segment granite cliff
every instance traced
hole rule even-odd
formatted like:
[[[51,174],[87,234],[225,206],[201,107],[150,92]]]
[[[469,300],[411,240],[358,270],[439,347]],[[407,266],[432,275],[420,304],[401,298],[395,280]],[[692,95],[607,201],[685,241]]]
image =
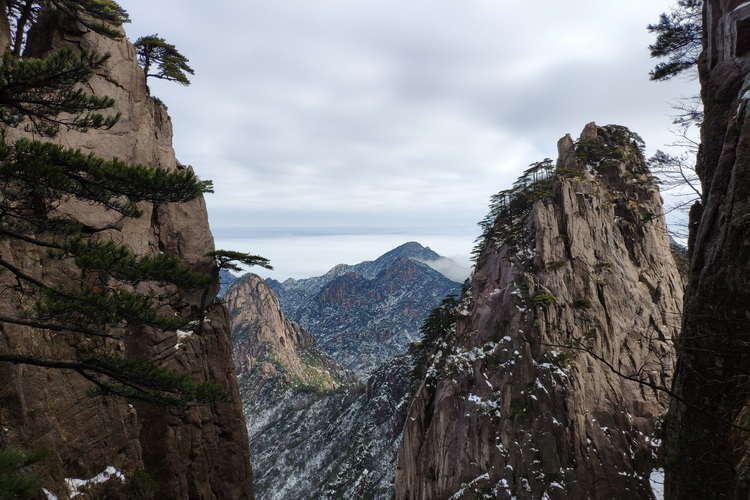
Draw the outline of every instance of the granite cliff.
[[[568,135],[560,141],[557,166],[548,160],[535,165],[511,189],[495,197],[470,285],[458,304],[456,323],[441,336],[421,346],[426,360],[424,375],[409,407],[398,463],[396,486],[397,499],[471,498],[566,499],[653,498],[649,480],[659,440],[653,438],[657,419],[664,413],[667,399],[659,390],[624,379],[623,375],[660,387],[669,387],[673,366],[673,342],[678,331],[684,287],[670,251],[658,188],[643,159],[641,139],[623,127],[589,125],[576,143]]]
[[[748,328],[750,257],[748,230],[750,226],[750,112],[750,3],[738,0],[711,0],[703,2],[703,54],[698,62],[705,115],[701,131],[701,148],[696,169],[701,181],[703,196],[690,213],[689,280],[685,301],[685,313],[674,388],[675,392],[667,427],[666,499],[712,498],[719,499],[745,499],[750,495],[750,441],[748,434],[750,419],[750,389],[747,368],[750,363]]]
[[[298,392],[329,392],[343,385],[352,377],[318,347],[313,337],[298,325],[284,317],[276,296],[258,275],[247,274],[235,282],[224,298],[229,312],[234,348],[234,358],[243,404],[251,430],[265,420],[264,415],[280,401]]]
[[[203,289],[181,292],[188,307],[206,311],[201,332],[182,339],[174,332],[164,332],[146,328],[135,330],[112,347],[122,352],[158,361],[163,367],[186,372],[199,381],[211,381],[223,387],[230,397],[225,401],[182,409],[161,407],[90,394],[91,385],[75,373],[48,370],[26,366],[0,366],[0,446],[13,446],[28,450],[47,449],[48,457],[34,468],[50,498],[69,498],[77,481],[106,476],[117,479],[105,495],[109,499],[124,498],[116,486],[122,481],[144,480],[149,486],[149,494],[171,499],[253,499],[248,444],[231,357],[229,322],[223,305],[213,301],[219,283]],[[149,95],[142,69],[137,65],[133,46],[125,40],[117,41],[47,23],[37,27],[30,37],[34,50],[41,52],[68,45],[111,55],[105,70],[98,73],[89,83],[94,94],[112,96],[121,119],[113,129],[86,132],[64,131],[55,139],[59,143],[104,157],[168,169],[188,168],[177,162],[172,146],[172,126],[165,107]],[[216,273],[215,264],[205,255],[214,248],[203,198],[188,203],[159,205],[141,203],[142,218],[124,218],[114,211],[70,201],[59,209],[87,227],[100,242],[110,240],[125,245],[139,256],[164,252],[182,257],[195,272]],[[2,349],[62,359],[73,356],[75,346],[69,338],[20,326],[3,325],[0,331]],[[50,283],[67,281],[66,270],[48,258],[46,253],[22,242],[1,240],[0,251],[5,259],[19,264]],[[0,304],[3,313],[17,314],[17,303],[5,294]],[[4,290],[14,284],[7,274],[0,276]],[[19,131],[9,131],[8,138],[18,137]]]

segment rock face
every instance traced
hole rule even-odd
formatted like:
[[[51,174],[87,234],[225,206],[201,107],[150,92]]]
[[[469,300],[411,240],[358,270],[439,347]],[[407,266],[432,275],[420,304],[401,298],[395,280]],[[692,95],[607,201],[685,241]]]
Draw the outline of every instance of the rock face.
[[[427,373],[409,407],[398,464],[395,496],[400,499],[468,498],[569,499],[653,498],[648,482],[653,450],[651,439],[655,418],[664,412],[665,398],[649,388],[623,379],[612,370],[659,384],[668,384],[673,360],[671,342],[678,330],[683,286],[670,252],[658,189],[643,160],[637,136],[622,127],[589,124],[577,144],[568,136],[559,142],[560,156],[556,170],[551,163],[529,170],[512,191],[498,196],[471,285],[460,301],[456,326],[430,345],[423,346],[431,355]],[[608,366],[584,351],[606,360]]]
[[[342,386],[350,377],[347,373],[318,348],[313,337],[298,325],[284,317],[277,298],[261,278],[249,273],[236,281],[225,298],[231,321],[235,363],[243,404],[251,429],[264,420],[263,415],[287,395],[300,391],[322,393],[331,391]]]
[[[352,375],[334,362],[318,347],[313,337],[298,325],[284,317],[277,298],[261,278],[247,274],[235,282],[226,297],[232,325],[235,361],[253,452],[256,494],[263,499],[334,498],[391,498],[398,440],[405,417],[410,364],[405,356],[392,360],[377,370],[365,384],[355,384]]]
[[[673,401],[668,421],[666,494],[669,499],[707,498],[724,499],[747,498],[750,494],[750,440],[747,433],[750,411],[750,385],[746,374],[750,359],[748,347],[748,305],[750,301],[750,247],[748,237],[750,218],[750,153],[747,146],[750,139],[750,4],[737,0],[709,0],[704,3],[704,50],[699,66],[705,117],[701,133],[702,145],[697,167],[703,188],[703,198],[691,211],[689,284],[685,302],[685,313],[675,383],[678,398]]]
[[[419,327],[426,316],[446,295],[459,293],[461,286],[428,265],[445,260],[433,251],[413,242],[402,245],[375,260],[351,266],[343,265],[336,266],[324,276],[301,280],[287,280],[282,283],[270,279],[268,283],[278,295],[285,313],[313,334],[323,349],[339,363],[363,378],[377,366],[393,356],[404,353],[408,344],[418,338]]]
[[[222,305],[211,301],[219,285],[186,294],[185,299],[193,308],[209,302],[203,333],[178,341],[174,332],[142,331],[133,333],[118,347],[124,352],[159,360],[164,367],[184,371],[201,381],[211,381],[224,387],[230,395],[230,401],[178,410],[89,395],[90,384],[76,374],[21,366],[0,365],[0,446],[13,445],[27,450],[44,449],[51,453],[35,470],[47,490],[64,500],[71,492],[64,483],[66,478],[90,479],[111,466],[122,472],[127,480],[148,475],[155,485],[153,493],[168,499],[252,499],[248,443],[232,363],[228,318]],[[85,133],[63,132],[55,139],[61,143],[106,157],[170,169],[184,168],[177,164],[172,146],[172,125],[164,107],[149,96],[142,71],[136,64],[134,47],[126,41],[117,42],[90,34],[65,33],[64,39],[69,43],[110,55],[106,70],[95,76],[90,84],[95,94],[112,96],[123,119],[111,130]],[[71,203],[61,208],[97,232],[97,238],[125,244],[140,256],[165,251],[183,257],[197,272],[212,273],[215,267],[205,254],[214,249],[203,198],[185,204],[158,206],[142,203],[143,217],[131,220],[97,207]],[[0,330],[2,349],[60,358],[72,356],[71,342],[63,336],[5,324]],[[35,275],[53,283],[69,279],[61,268],[33,247],[3,240],[0,244],[0,252],[7,261],[21,263]],[[60,47],[62,34],[51,31],[34,33],[35,43]],[[3,313],[16,311],[14,302],[6,295],[0,304]],[[10,281],[8,275],[1,275],[3,289]],[[114,491],[106,498],[121,498]]]
[[[388,361],[377,369],[364,384],[351,385],[325,395],[299,393],[282,401],[265,421],[264,425],[251,430],[251,445],[256,473],[255,486],[259,499],[369,499],[388,500],[392,499],[397,453],[408,402],[410,360],[404,355]]]

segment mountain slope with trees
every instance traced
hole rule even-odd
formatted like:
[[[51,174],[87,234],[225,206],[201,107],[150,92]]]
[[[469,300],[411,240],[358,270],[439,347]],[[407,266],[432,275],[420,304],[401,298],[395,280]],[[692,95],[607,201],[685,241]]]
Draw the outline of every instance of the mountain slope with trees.
[[[388,360],[364,383],[357,383],[351,373],[339,366],[318,347],[314,338],[300,326],[285,317],[273,292],[259,276],[245,275],[234,284],[225,298],[231,319],[236,370],[247,420],[253,457],[256,493],[260,499],[337,498],[390,498],[393,487],[396,452],[407,406],[411,364],[406,355]]]

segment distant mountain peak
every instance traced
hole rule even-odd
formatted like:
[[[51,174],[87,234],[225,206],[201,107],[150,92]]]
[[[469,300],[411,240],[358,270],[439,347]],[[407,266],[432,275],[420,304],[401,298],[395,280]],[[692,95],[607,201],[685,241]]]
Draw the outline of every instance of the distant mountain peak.
[[[429,247],[426,247],[417,242],[413,241],[412,242],[408,242],[401,245],[395,248],[394,250],[411,251],[420,251],[429,250]]]
[[[441,258],[441,256],[428,247],[426,247],[417,242],[407,242],[384,254],[375,261],[377,262],[385,259],[394,260],[399,257],[403,257],[414,258],[420,260],[437,260]]]
[[[446,295],[459,293],[459,284],[442,271],[451,261],[417,242],[407,242],[373,260],[351,265],[340,264],[330,269],[325,275],[280,283],[270,280],[266,281],[278,296],[285,314],[308,330],[339,363],[362,377],[392,355],[403,353],[409,342],[418,337],[422,320]]]

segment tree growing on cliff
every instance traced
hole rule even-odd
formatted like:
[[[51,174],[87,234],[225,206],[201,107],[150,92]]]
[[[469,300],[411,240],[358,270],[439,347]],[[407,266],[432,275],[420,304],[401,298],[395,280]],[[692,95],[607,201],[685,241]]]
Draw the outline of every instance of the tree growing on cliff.
[[[111,38],[119,38],[123,36],[121,25],[130,21],[128,14],[115,0],[5,0],[6,11],[11,32],[11,44],[9,50],[11,54],[17,57],[21,55],[26,45],[29,31],[40,19],[41,14],[53,10],[59,12],[66,20],[81,24],[84,29],[88,29]]]
[[[701,41],[703,29],[702,24],[702,12],[703,0],[679,0],[670,13],[662,13],[658,23],[649,25],[647,29],[656,36],[655,42],[649,46],[652,58],[666,59],[655,66],[650,75],[652,80],[668,80],[688,70],[694,69],[697,65],[702,48]]]
[[[417,381],[421,381],[424,377],[426,373],[430,359],[436,350],[436,346],[438,341],[445,338],[452,330],[455,326],[459,302],[454,295],[450,295],[442,301],[440,305],[433,309],[420,327],[420,331],[421,337],[419,342],[411,344],[409,351],[413,361],[412,380]]]
[[[173,81],[185,85],[190,85],[188,74],[193,75],[194,71],[189,65],[189,60],[178,51],[176,47],[168,42],[157,34],[141,37],[134,43],[139,63],[143,69],[146,78],[152,77],[169,81]],[[155,71],[151,72],[153,67]]]
[[[191,304],[186,297],[190,290],[206,289],[217,277],[197,272],[175,255],[164,253],[142,256],[101,236],[106,230],[89,226],[66,214],[64,208],[73,201],[101,207],[124,218],[142,217],[147,204],[185,203],[211,191],[211,182],[199,180],[191,170],[172,171],[104,159],[52,143],[21,138],[9,142],[4,135],[0,144],[0,242],[4,244],[0,260],[3,299],[11,304],[0,317],[0,324],[34,328],[34,334],[67,338],[72,353],[63,359],[38,351],[13,349],[0,337],[0,363],[21,364],[76,372],[94,384],[97,394],[114,395],[158,403],[180,405],[209,402],[223,397],[223,389],[210,383],[199,383],[187,374],[167,370],[148,359],[122,355],[123,340],[150,328],[174,333],[176,338],[202,331],[206,304]],[[61,127],[81,131],[110,128],[117,123],[119,114],[101,114],[115,103],[111,98],[89,94],[83,88],[97,70],[103,69],[107,57],[65,49],[40,58],[19,57],[9,48],[0,65],[0,120],[7,128],[26,126],[26,130],[54,137]],[[108,0],[72,0],[44,4],[69,20],[80,21],[79,14],[99,8],[100,20],[126,19],[123,9]],[[214,273],[236,261],[269,266],[265,259],[240,253],[229,255],[221,252],[207,256],[215,260]],[[88,22],[82,26],[114,38],[121,37],[116,25],[106,30]],[[40,18],[46,14],[42,11],[35,13]]]
[[[678,239],[687,239],[687,225],[684,221],[690,208],[701,196],[701,185],[695,170],[695,158],[698,152],[698,145],[693,136],[692,129],[701,126],[703,119],[703,107],[699,95],[681,99],[672,106],[676,113],[673,122],[677,129],[674,133],[677,137],[677,141],[667,146],[681,150],[679,154],[670,154],[660,150],[648,161],[652,172],[660,178],[662,189],[670,191],[679,199],[665,210],[665,214],[675,213],[678,215],[670,226],[670,235]],[[658,23],[649,25],[647,29],[656,36],[655,42],[649,46],[652,58],[664,60],[656,65],[650,75],[652,80],[664,81],[696,70],[702,47],[703,21],[702,16],[703,0],[679,0],[670,12],[662,14]]]

